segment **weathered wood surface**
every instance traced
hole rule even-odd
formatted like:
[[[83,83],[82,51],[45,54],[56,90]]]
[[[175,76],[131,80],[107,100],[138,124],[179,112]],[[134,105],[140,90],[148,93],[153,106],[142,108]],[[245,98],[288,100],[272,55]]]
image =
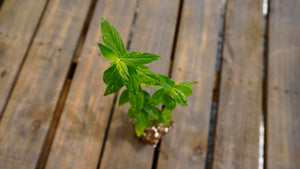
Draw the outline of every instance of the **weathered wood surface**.
[[[253,169],[258,167],[258,160],[259,124],[262,111],[262,84],[263,44],[263,26],[262,1],[258,0],[248,0],[244,1],[234,0],[228,0],[225,18],[225,23],[224,46],[220,89],[219,104],[217,115],[216,130],[213,160],[213,169],[221,169],[225,168],[236,169]]]
[[[51,0],[49,4],[31,48],[29,52],[19,77],[0,124],[0,168],[35,168],[44,144],[54,112],[68,72],[68,69],[72,59],[91,1],[71,0]],[[29,8],[28,11],[37,9]]]
[[[21,0],[8,0],[3,3],[1,7],[0,14],[0,97],[0,118],[4,109],[10,94],[12,88],[19,71],[21,67],[23,59],[29,46],[31,40],[33,36],[44,8],[46,4],[47,0],[29,0],[25,1]],[[33,10],[27,10],[29,9],[35,9]],[[0,3],[1,6],[1,0]]]
[[[172,50],[179,5],[179,0],[156,0],[154,1],[142,0],[140,6],[135,28],[130,49],[132,51],[136,51],[151,52],[162,56],[163,58],[155,63],[151,64],[150,68],[155,72],[167,75],[168,74]],[[134,169],[146,168],[151,169],[154,150],[151,146],[140,143],[134,132],[134,127],[127,118],[126,115],[128,109],[128,105],[120,107],[116,104],[116,105],[109,131],[103,158],[99,168],[104,169],[110,168],[119,169],[127,168]]]
[[[174,111],[173,115],[176,126],[163,140],[161,144],[157,168],[160,169],[180,169],[184,168],[195,169],[205,168],[205,164],[206,158],[211,106],[212,101],[216,59],[217,55],[218,35],[220,24],[222,2],[219,0],[207,1],[189,0],[185,0],[183,6],[181,21],[175,54],[175,61],[172,73],[172,77],[176,82],[189,81],[198,81],[199,83],[195,85],[193,95],[188,98],[188,107],[183,107],[179,106]]]
[[[300,66],[299,68],[300,60],[300,0],[277,1],[273,0],[270,3],[269,26],[268,43],[268,47],[267,94],[267,112],[266,135],[267,139],[266,144],[266,169],[296,169],[300,168],[300,130]]]
[[[97,43],[101,40],[100,20],[102,16],[114,25],[119,31],[125,43],[128,41],[130,30],[133,20],[137,0],[120,0],[116,1],[104,0],[100,0],[97,4],[85,42],[76,70],[71,87],[59,124],[47,163],[46,169],[68,168],[72,168],[96,169],[99,159],[105,133],[109,117],[113,103],[114,95],[104,97],[105,85],[102,79],[103,72],[108,68],[110,64],[100,53]]]

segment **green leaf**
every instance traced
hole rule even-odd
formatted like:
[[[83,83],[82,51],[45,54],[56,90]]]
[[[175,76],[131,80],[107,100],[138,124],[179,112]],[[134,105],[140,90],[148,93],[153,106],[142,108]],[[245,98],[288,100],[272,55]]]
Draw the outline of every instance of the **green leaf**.
[[[127,117],[131,119],[136,118],[138,113],[139,113],[135,108],[131,107],[130,107],[127,113]]]
[[[164,88],[168,89],[172,89],[170,88],[174,87],[175,83],[173,80],[168,77],[164,75],[158,74],[160,75],[158,75],[161,82],[161,84]]]
[[[157,74],[152,71],[146,66],[140,66],[136,68],[139,81],[144,85],[147,86],[151,87],[152,86],[156,86],[160,85],[160,80]]]
[[[172,119],[172,110],[167,108],[164,108],[162,112],[163,119],[163,123],[164,127],[167,127]]]
[[[118,32],[114,27],[113,25],[112,25],[106,20],[102,17],[101,18],[101,32],[103,40],[103,41],[107,47],[111,48],[113,50],[119,55],[121,56],[126,54],[127,52],[125,48],[124,44],[121,37]]]
[[[153,104],[154,105],[158,105],[162,103],[163,103],[163,96],[167,94],[167,91],[163,88],[160,89],[153,93],[152,97],[150,98],[149,103]]]
[[[115,65],[113,65],[105,71],[103,76],[103,80],[106,85],[107,86],[105,91],[104,96],[106,96],[108,95],[116,92],[124,86],[122,79],[117,70]]]
[[[118,58],[117,54],[112,50],[111,49],[107,47],[102,44],[98,43],[98,45],[100,49],[103,56],[108,60],[112,62],[116,61]]]
[[[144,104],[144,93],[143,91],[139,91],[135,93],[133,93],[129,92],[129,101],[130,105],[138,111],[142,109]]]
[[[177,85],[188,86],[186,87],[192,88],[194,84],[199,83],[196,81],[189,81],[185,82],[177,83]]]
[[[147,91],[143,90],[144,98],[144,104],[147,104],[151,97],[149,93]]]
[[[172,90],[171,94],[176,102],[183,106],[187,106],[187,101],[186,97],[183,92],[180,92],[182,91],[176,89],[175,87],[174,90]]]
[[[143,110],[144,111],[154,119],[159,119],[158,112],[156,109],[160,110],[158,108],[150,106],[151,105],[144,105]]]
[[[123,79],[128,79],[130,78],[130,74],[129,74],[127,65],[125,63],[121,61],[117,61],[116,66],[117,70],[118,68],[119,73]]]
[[[132,66],[137,66],[150,63],[161,58],[162,57],[151,53],[135,52],[130,52],[128,53],[122,57],[122,60],[128,64]]]
[[[176,84],[175,87],[176,89],[182,92],[185,96],[186,97],[190,96],[190,94],[191,96],[193,92],[191,88],[183,85],[180,85]]]
[[[173,110],[176,106],[176,101],[169,95],[167,94],[163,96],[162,103],[164,105],[169,109]]]
[[[135,125],[135,131],[138,137],[140,137],[143,133],[145,129],[149,126],[149,115],[146,113],[142,112],[138,114],[137,117]]]
[[[129,91],[128,90],[124,90],[120,96],[119,101],[119,106],[123,105],[128,102],[129,102]]]

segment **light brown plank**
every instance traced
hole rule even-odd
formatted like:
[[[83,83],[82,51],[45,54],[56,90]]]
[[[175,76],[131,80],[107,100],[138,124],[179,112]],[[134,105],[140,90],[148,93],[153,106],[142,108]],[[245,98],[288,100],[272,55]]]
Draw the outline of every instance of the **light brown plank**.
[[[153,0],[155,1],[142,0],[141,2],[131,46],[131,51],[139,51],[156,53],[164,58],[151,65],[151,69],[158,73],[164,74],[168,74],[169,67],[176,24],[178,11],[179,0]],[[132,169],[151,168],[154,149],[150,146],[139,142],[134,132],[133,126],[126,116],[128,105],[120,107],[117,104],[114,112],[105,148],[104,154],[100,168],[103,169],[111,168],[118,169],[128,168]]]
[[[262,0],[247,0],[243,1],[235,0],[228,0],[225,21],[224,47],[219,102],[219,106],[217,114],[216,132],[213,159],[213,169],[253,169],[258,167],[259,133],[259,125],[262,107],[262,64],[263,58],[262,54],[263,42],[263,25],[262,4]]]
[[[29,0],[25,1],[21,0],[8,0],[3,2],[0,12],[0,77],[0,118],[2,112],[3,112],[9,96],[11,90],[12,90],[14,82],[17,76],[24,57],[27,50],[29,46],[31,39],[34,34],[35,29],[42,14],[44,8],[46,4],[47,0]],[[33,10],[27,10],[29,9],[35,9]]]
[[[91,1],[71,0],[52,0],[49,4],[46,12],[23,67],[7,107],[4,113],[0,126],[0,168],[35,168],[37,161],[42,150],[43,144],[47,135],[51,121],[53,118],[55,109],[67,75],[69,66],[79,38]],[[25,9],[28,10],[35,10],[33,9]]]
[[[134,15],[137,0],[120,0],[116,1],[106,0],[101,0],[97,2],[96,7],[87,36],[79,61],[68,97],[65,104],[52,147],[46,166],[47,169],[68,168],[77,169],[96,169],[98,162],[109,117],[113,102],[114,95],[104,97],[105,85],[102,80],[103,72],[108,68],[110,64],[104,57],[99,55],[100,51],[97,45],[101,38],[100,21],[100,16],[102,16],[110,22],[117,28],[125,43],[128,41],[131,26]]]
[[[184,0],[183,9],[177,44],[175,54],[175,61],[172,76],[176,82],[189,81],[198,81],[194,88],[194,94],[188,98],[188,107],[183,107],[179,106],[175,110],[173,114],[176,127],[162,140],[158,162],[158,169],[178,169],[187,168],[191,169],[196,168],[205,168],[205,165],[209,127],[210,111],[212,99],[215,70],[215,65],[217,53],[218,35],[220,23],[222,2],[219,0],[206,1],[192,0]]]
[[[269,26],[268,49],[267,100],[267,117],[266,130],[267,134],[266,151],[266,169],[296,169],[300,168],[300,115],[300,66],[299,68],[300,60],[300,0],[277,1],[273,0],[270,3]]]

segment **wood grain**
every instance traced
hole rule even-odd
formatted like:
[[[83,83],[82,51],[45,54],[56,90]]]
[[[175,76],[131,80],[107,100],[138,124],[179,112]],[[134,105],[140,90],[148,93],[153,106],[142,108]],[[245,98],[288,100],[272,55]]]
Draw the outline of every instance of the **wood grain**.
[[[175,110],[173,114],[176,127],[162,140],[157,169],[180,169],[184,168],[195,169],[205,168],[205,164],[207,149],[207,145],[211,104],[212,100],[216,58],[217,54],[218,34],[220,23],[222,2],[218,0],[209,1],[185,0],[183,5],[183,9],[177,44],[175,54],[175,60],[172,77],[176,82],[189,81],[196,81],[200,82],[193,87],[193,95],[188,98],[188,107],[182,107],[179,105]]]
[[[0,118],[2,112],[3,112],[11,91],[14,83],[17,76],[26,52],[29,46],[31,39],[33,36],[44,8],[46,4],[47,0],[42,0],[38,1],[34,0],[29,0],[25,1],[21,0],[11,0],[7,1],[4,1],[1,7],[0,14],[0,79]],[[29,9],[36,9],[34,10],[27,10]]]
[[[100,53],[97,43],[101,41],[100,16],[102,16],[115,26],[118,30],[124,41],[128,41],[131,26],[134,15],[137,0],[120,0],[116,1],[104,0],[97,1],[96,7],[87,36],[76,70],[68,97],[65,104],[52,147],[46,167],[48,169],[66,168],[91,169],[96,169],[100,155],[101,149],[113,102],[114,94],[104,98],[105,85],[102,80],[103,72],[108,68],[110,64]]]
[[[259,125],[262,107],[262,67],[263,59],[262,55],[263,39],[263,26],[262,1],[258,0],[247,0],[243,1],[235,0],[228,0],[225,20],[224,46],[219,101],[217,116],[215,140],[213,159],[213,169],[253,169],[258,167],[258,159]]]
[[[268,68],[267,73],[268,82],[267,89],[267,117],[266,134],[267,138],[266,145],[266,169],[296,169],[300,168],[300,163],[299,159],[300,155],[300,102],[300,69],[299,65],[300,61],[300,8],[300,1],[296,0],[290,0],[284,1],[272,0],[270,3],[269,26],[268,47]]]
[[[50,123],[54,116],[54,112],[67,75],[70,64],[90,5],[91,1],[71,0],[51,0],[49,4],[38,31],[23,67],[9,102],[3,116],[0,126],[0,168],[35,168],[49,129]]]
[[[162,59],[149,66],[155,72],[167,75],[168,73],[171,57],[172,47],[177,19],[179,0],[156,0],[150,1],[146,0],[142,0],[140,6],[135,28],[130,49],[132,51],[151,52],[162,56]],[[127,105],[120,107],[116,105],[108,135],[108,136],[102,161],[99,168],[104,169],[110,168],[117,169],[130,168],[130,169],[151,168],[154,150],[152,146],[141,143],[136,137],[133,126],[126,116],[127,111],[129,106]]]

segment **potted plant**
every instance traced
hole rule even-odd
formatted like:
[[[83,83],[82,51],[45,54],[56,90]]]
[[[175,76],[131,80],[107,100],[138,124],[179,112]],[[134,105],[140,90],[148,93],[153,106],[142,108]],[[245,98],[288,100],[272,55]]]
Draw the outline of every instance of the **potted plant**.
[[[192,94],[192,87],[196,82],[192,81],[186,82],[176,83],[171,79],[165,75],[157,74],[144,65],[162,58],[159,56],[151,53],[135,52],[128,52],[125,47],[121,37],[116,29],[107,21],[103,18],[101,18],[101,33],[104,44],[98,43],[98,45],[102,54],[107,60],[112,62],[110,67],[103,73],[103,80],[106,85],[105,96],[115,93],[125,86],[126,88],[121,94],[119,100],[119,106],[129,103],[130,107],[127,113],[127,117],[134,120],[135,132],[138,137],[145,142],[155,146],[163,136],[170,131],[173,126],[172,117],[172,112],[176,106],[177,103],[183,106],[187,106],[187,97]],[[145,90],[141,87],[151,87],[156,89],[152,96]],[[162,105],[162,110],[157,107]]]

